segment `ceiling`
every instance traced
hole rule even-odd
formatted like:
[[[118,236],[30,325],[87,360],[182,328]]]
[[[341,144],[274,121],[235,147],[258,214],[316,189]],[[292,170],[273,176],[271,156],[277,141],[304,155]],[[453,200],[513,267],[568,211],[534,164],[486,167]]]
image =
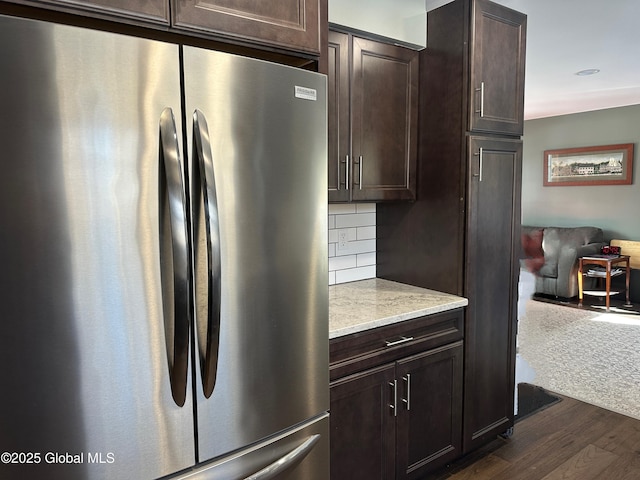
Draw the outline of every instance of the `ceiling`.
[[[638,31],[638,19],[640,15],[640,0],[493,0],[496,2],[528,15],[525,92],[525,120],[631,105],[640,104],[640,35]],[[427,11],[450,2],[450,0],[425,0]],[[587,76],[579,76],[574,74],[585,69],[600,69],[598,74]]]

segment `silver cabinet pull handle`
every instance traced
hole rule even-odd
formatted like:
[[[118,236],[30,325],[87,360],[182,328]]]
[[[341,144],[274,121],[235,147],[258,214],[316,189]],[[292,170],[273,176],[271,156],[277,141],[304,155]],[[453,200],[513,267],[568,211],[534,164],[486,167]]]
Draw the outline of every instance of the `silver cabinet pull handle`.
[[[482,182],[483,176],[483,148],[479,148],[479,153],[475,153],[474,156],[478,156],[479,158],[479,169],[477,174],[473,174],[474,177],[478,177],[479,178],[479,182]]]
[[[320,434],[316,434],[311,436],[300,445],[278,460],[259,471],[245,478],[245,480],[269,480],[275,478],[285,471],[301,462],[312,449],[320,438]]]
[[[403,377],[403,379],[406,385],[406,398],[403,399],[403,404],[404,402],[407,411],[411,410],[410,409],[411,386],[411,375],[409,374],[405,374],[407,375]]]
[[[386,348],[387,347],[391,347],[395,346],[412,341],[414,338],[413,336],[409,337],[402,336],[399,340],[391,342],[389,341],[385,341]]]
[[[158,188],[159,205],[160,255],[162,295],[165,322],[171,391],[175,404],[182,407],[186,400],[188,359],[189,355],[189,293],[188,282],[189,268],[188,239],[186,213],[186,200],[175,120],[172,109],[167,107],[161,113],[159,125],[160,144],[159,153],[159,162],[160,166]]]
[[[359,185],[359,189],[362,189],[363,171],[363,157],[364,156],[360,155],[357,162],[353,162],[358,165],[359,171],[359,176],[357,184],[354,179],[354,185]]]
[[[348,154],[346,157],[346,188],[350,190],[351,178],[351,158]]]
[[[393,380],[393,382],[389,382],[389,385],[392,389],[392,403],[388,406],[392,409],[394,416],[398,416],[397,407],[397,380]]]
[[[484,82],[481,82],[480,87],[475,89],[475,92],[479,92],[480,94],[480,109],[474,112],[479,113],[481,118],[484,116]]]
[[[193,200],[195,261],[194,270],[203,269],[203,275],[196,275],[195,288],[200,298],[206,312],[198,310],[196,317],[197,335],[201,360],[201,373],[204,396],[209,399],[213,391],[217,375],[218,364],[221,300],[221,257],[219,220],[214,170],[207,122],[203,113],[196,109],[193,115],[193,149],[194,153],[193,178]]]
[[[345,190],[349,190],[350,177],[349,172],[350,174],[350,159],[349,155],[345,155],[345,160],[340,162],[345,164]],[[340,169],[338,169],[338,190],[340,190],[340,186],[341,184],[339,180],[340,178]]]

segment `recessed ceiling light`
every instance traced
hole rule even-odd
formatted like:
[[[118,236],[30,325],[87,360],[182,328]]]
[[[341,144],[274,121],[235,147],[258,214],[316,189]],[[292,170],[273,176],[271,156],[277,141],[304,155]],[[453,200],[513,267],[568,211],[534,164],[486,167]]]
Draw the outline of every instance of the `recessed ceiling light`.
[[[601,71],[598,69],[584,69],[586,70],[582,70],[575,73],[575,75],[580,76],[586,76],[595,74]]]

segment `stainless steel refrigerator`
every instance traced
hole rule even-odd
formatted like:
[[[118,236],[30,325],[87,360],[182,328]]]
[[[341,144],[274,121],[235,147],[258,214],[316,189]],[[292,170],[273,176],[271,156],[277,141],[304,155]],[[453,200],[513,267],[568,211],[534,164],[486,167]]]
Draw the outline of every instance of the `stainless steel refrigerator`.
[[[153,479],[167,476],[192,480],[249,478],[328,479],[327,178],[326,78],[313,72],[186,46],[37,21],[0,16],[0,478],[95,479]]]

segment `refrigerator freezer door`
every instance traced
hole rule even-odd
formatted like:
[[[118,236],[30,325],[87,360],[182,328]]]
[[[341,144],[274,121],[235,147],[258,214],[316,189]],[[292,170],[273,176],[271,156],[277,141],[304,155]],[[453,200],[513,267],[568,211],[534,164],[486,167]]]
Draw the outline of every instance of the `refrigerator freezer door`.
[[[195,460],[192,392],[187,390],[184,409],[175,404],[169,382],[171,348],[165,340],[160,266],[159,123],[165,106],[180,113],[179,54],[177,46],[83,29],[0,16],[0,133],[2,173],[0,177],[0,303],[3,309],[0,324],[0,452],[14,452],[16,462],[0,463],[0,478],[95,479],[152,479],[192,466]]]
[[[173,480],[301,480],[327,480],[329,476],[329,418],[327,413],[303,424],[292,430],[265,440],[248,448],[235,452],[229,456],[196,469]]]
[[[326,77],[315,73],[222,53],[184,47],[186,116],[191,178],[198,163],[192,145],[209,143],[214,175],[200,174],[200,178],[215,178],[219,247],[207,248],[204,227],[196,227],[206,221],[205,207],[193,205],[197,257],[195,261],[198,338],[198,371],[215,372],[215,383],[211,395],[202,393],[202,381],[198,381],[197,405],[199,460],[214,458],[284,430],[328,410],[328,369],[327,160]],[[208,322],[208,305],[217,301],[207,287],[207,255],[218,248],[220,261],[220,321]],[[194,112],[207,120],[197,124],[208,142],[192,142]],[[207,348],[206,336],[212,331],[219,336],[217,349]],[[207,351],[217,352],[217,362],[209,362]],[[199,185],[192,186],[192,199],[204,198],[195,191]]]

